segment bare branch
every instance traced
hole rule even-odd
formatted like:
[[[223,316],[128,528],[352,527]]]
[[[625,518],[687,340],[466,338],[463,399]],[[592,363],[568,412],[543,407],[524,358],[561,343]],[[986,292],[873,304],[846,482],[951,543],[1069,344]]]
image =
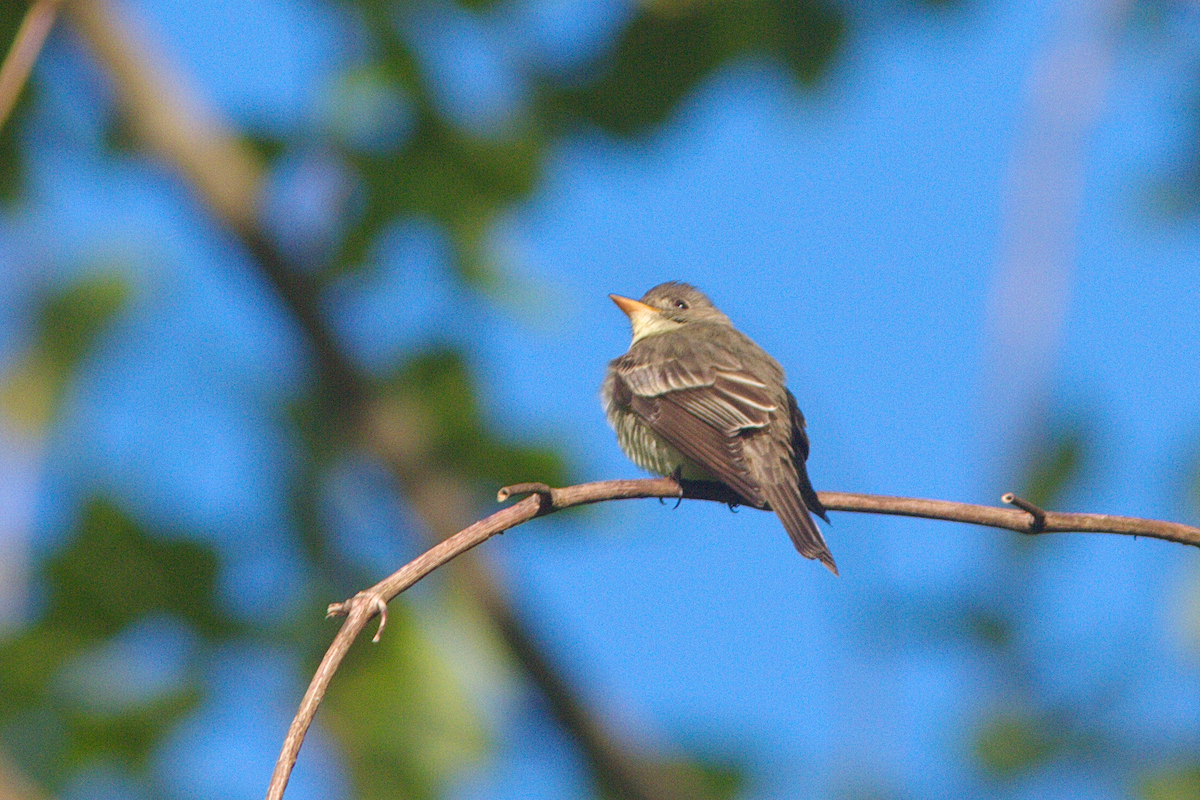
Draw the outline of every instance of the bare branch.
[[[446,539],[383,580],[343,602],[329,605],[327,615],[348,617],[317,670],[286,737],[267,794],[267,800],[281,799],[300,747],[328,685],[349,646],[373,616],[386,610],[386,603],[441,566],[488,539],[532,519],[575,506],[613,500],[644,498],[688,498],[736,504],[740,499],[722,484],[662,478],[605,481],[555,488],[539,483],[523,483],[501,488],[496,496],[500,503],[520,494],[529,494],[524,500],[493,514]],[[1200,528],[1165,521],[1087,513],[1047,512],[1013,494],[1005,494],[1002,500],[1019,508],[1011,509],[929,499],[820,491],[820,500],[829,511],[863,512],[944,520],[1011,530],[1025,534],[1083,532],[1144,536],[1200,547]],[[638,780],[642,791],[655,783],[643,774]]]
[[[15,105],[53,25],[61,0],[37,0],[28,9],[0,69],[0,128],[6,122]]]

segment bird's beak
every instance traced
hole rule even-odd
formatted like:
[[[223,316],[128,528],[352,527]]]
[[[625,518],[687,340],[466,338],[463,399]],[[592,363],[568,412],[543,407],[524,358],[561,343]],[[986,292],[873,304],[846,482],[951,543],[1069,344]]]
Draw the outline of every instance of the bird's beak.
[[[648,313],[657,315],[660,312],[655,308],[636,300],[610,293],[609,297],[624,313],[632,319],[637,314],[643,314]]]

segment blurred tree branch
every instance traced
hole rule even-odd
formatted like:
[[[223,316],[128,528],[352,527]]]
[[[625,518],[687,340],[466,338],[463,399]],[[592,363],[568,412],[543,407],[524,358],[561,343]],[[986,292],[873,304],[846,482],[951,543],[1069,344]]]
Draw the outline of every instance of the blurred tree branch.
[[[469,488],[464,478],[444,469],[433,468],[421,457],[425,450],[410,411],[387,399],[372,396],[369,379],[347,357],[324,320],[318,306],[319,290],[307,273],[290,261],[262,231],[258,214],[263,169],[249,148],[188,90],[185,80],[151,55],[106,0],[73,0],[69,6],[80,32],[111,75],[128,118],[147,147],[177,171],[215,215],[235,231],[310,342],[317,359],[321,394],[331,419],[389,467],[434,539],[444,538],[465,526],[474,515]],[[553,665],[481,563],[459,562],[458,577],[466,591],[480,603],[524,671],[545,696],[553,714],[576,741],[600,783],[633,800],[666,800],[697,797],[699,792],[676,773],[668,778],[656,772],[652,761],[633,753],[594,715]]]
[[[18,769],[8,758],[0,755],[0,798],[7,800],[47,800],[48,796],[43,793],[27,778]]]
[[[268,800],[281,800],[304,737],[329,683],[350,646],[374,616],[380,615],[380,626],[374,640],[378,641],[386,623],[386,603],[444,564],[493,537],[530,520],[579,505],[616,500],[644,498],[687,498],[737,504],[741,499],[722,484],[676,480],[668,477],[636,480],[612,480],[558,488],[532,483],[504,487],[496,495],[501,502],[519,494],[529,494],[525,499],[467,527],[422,554],[380,582],[349,599],[329,606],[327,615],[348,617],[318,667],[285,739],[266,796]],[[1090,513],[1048,512],[1010,493],[1001,498],[1017,510],[940,500],[821,491],[818,496],[828,510],[896,515],[960,522],[1016,531],[1032,535],[1048,533],[1085,532],[1144,536],[1200,547],[1200,528],[1173,522]],[[659,791],[652,774],[643,775],[639,790]],[[665,786],[657,796],[669,797],[679,786]],[[614,786],[619,797],[638,787]]]
[[[16,104],[55,20],[61,0],[37,0],[30,5],[25,15],[0,69],[0,128],[4,125]]]

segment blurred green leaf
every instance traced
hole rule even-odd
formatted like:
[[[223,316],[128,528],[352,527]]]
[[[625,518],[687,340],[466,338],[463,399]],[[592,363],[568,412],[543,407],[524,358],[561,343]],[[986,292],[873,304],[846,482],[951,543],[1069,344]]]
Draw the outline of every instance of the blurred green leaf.
[[[1057,740],[1047,730],[1042,720],[1031,714],[1020,712],[1001,712],[986,721],[977,732],[974,743],[975,756],[984,770],[999,779],[1008,779],[1019,773],[1028,771],[1043,763],[1058,750]]]
[[[503,209],[529,195],[540,175],[544,152],[542,140],[531,132],[504,140],[486,140],[473,137],[441,121],[427,109],[419,115],[417,125],[405,149],[399,154],[348,153],[347,157],[359,174],[368,194],[366,210],[345,241],[340,261],[343,266],[360,263],[382,226],[406,217],[430,217],[443,225],[450,236],[461,275],[470,282],[488,281],[490,269],[484,245],[491,224]]]
[[[685,760],[666,762],[661,768],[665,776],[680,789],[691,789],[688,793],[677,791],[676,796],[692,797],[698,800],[732,800],[740,795],[747,787],[745,767],[730,760],[699,753],[691,755]]]
[[[12,751],[29,774],[55,788],[68,779],[74,769],[101,757],[114,758],[135,768],[141,767],[165,731],[200,700],[197,690],[186,687],[134,704],[80,703],[77,690],[64,692],[60,683],[68,662],[103,645],[131,624],[150,615],[164,614],[182,621],[204,637],[222,640],[241,632],[216,606],[217,559],[210,549],[191,542],[166,540],[142,529],[110,501],[97,498],[83,506],[74,537],[44,563],[45,610],[39,620],[0,645],[0,729],[8,747],[11,736],[43,742],[33,748],[15,747]]]
[[[493,433],[482,417],[472,378],[460,354],[445,348],[417,356],[390,378],[382,388],[382,396],[389,400],[397,421],[396,426],[410,441],[400,446],[409,452],[410,459],[423,461],[428,468],[449,468],[492,487],[520,481],[539,481],[563,486],[569,477],[561,457],[550,447],[541,448],[521,445]]]
[[[1142,800],[1197,800],[1200,796],[1200,765],[1193,765],[1154,773],[1144,778],[1137,787],[1136,794]]]
[[[183,620],[204,637],[216,638],[230,634],[230,620],[218,610],[216,602],[217,558],[211,549],[187,540],[173,541],[146,533],[110,501],[95,498],[84,507],[78,533],[65,551],[49,559],[44,570],[50,595],[45,624],[79,632],[85,638],[109,637],[130,623],[152,612],[171,614]]]
[[[481,10],[496,5],[497,0],[454,0],[458,5],[471,10]]]
[[[26,108],[31,106],[31,97],[34,87],[26,86],[19,97],[9,117],[0,128],[0,202],[11,204],[17,199],[24,187],[25,160],[20,147],[20,130]],[[10,3],[4,5],[17,5]]]
[[[45,565],[46,609],[42,619],[16,637],[0,644],[0,715],[6,715],[44,699],[56,670],[67,660],[100,641],[111,637],[133,622],[151,613],[168,613],[190,624],[198,633],[213,638],[233,634],[233,625],[215,608],[216,559],[211,550],[187,541],[167,541],[148,535],[108,501],[96,498],[84,507],[76,535],[64,550],[49,559]]]
[[[135,769],[145,768],[154,749],[168,729],[199,704],[201,697],[200,692],[192,690],[173,694],[144,707],[116,714],[83,713],[79,708],[64,708],[65,722],[70,749],[64,754],[72,767],[84,767],[100,758],[119,760]]]
[[[327,695],[323,713],[340,740],[355,786],[354,796],[366,800],[388,800],[399,797],[434,800],[452,778],[484,756],[489,743],[479,712],[471,705],[452,668],[441,660],[403,602],[394,602],[389,609],[387,626],[379,644],[370,644],[364,636],[349,654]]]
[[[592,85],[551,92],[547,100],[550,116],[562,125],[580,117],[620,136],[638,135],[663,122],[683,97],[715,69],[731,59],[751,52],[778,56],[802,84],[812,84],[828,66],[844,38],[845,20],[835,7],[813,0],[713,0],[713,2],[646,4],[626,28],[608,60],[601,66],[602,76]]]
[[[40,310],[38,322],[38,344],[59,370],[70,371],[89,350],[102,330],[128,302],[131,292],[128,282],[118,274],[106,272],[88,276],[48,298]]]
[[[778,34],[778,49],[795,76],[802,84],[814,84],[828,67],[844,41],[846,25],[844,17],[836,8],[814,0],[776,0],[774,4],[779,21]]]
[[[1012,637],[1012,626],[1009,618],[993,608],[971,607],[967,610],[965,622],[967,631],[977,640],[995,647],[1004,647],[1011,643]]]
[[[0,407],[18,426],[39,434],[51,421],[71,372],[89,351],[105,326],[124,306],[130,293],[127,283],[118,274],[109,272],[89,276],[50,296],[38,309],[36,338],[32,346],[0,381]]]
[[[865,604],[857,616],[861,629],[858,633],[871,647],[882,650],[908,651],[919,641],[927,646],[937,643],[958,643],[968,639],[996,648],[1004,647],[1011,640],[1011,621],[990,604],[956,594],[931,595],[884,592],[872,602]]]
[[[1044,509],[1054,508],[1072,482],[1080,475],[1090,455],[1090,427],[1081,422],[1056,423],[1039,446],[1027,457],[1023,489],[1019,494],[1032,503]]]
[[[634,135],[662,122],[697,83],[727,60],[753,52],[779,57],[801,84],[812,84],[828,67],[845,36],[845,19],[836,7],[817,0],[711,0],[707,2],[645,4],[623,32],[610,58],[599,67],[603,75],[591,86],[567,88],[543,86],[533,113],[504,138],[475,138],[442,118],[431,101],[421,65],[400,35],[388,4],[365,0],[358,4],[379,48],[380,70],[407,93],[417,122],[400,154],[345,153],[366,186],[367,200],[363,216],[346,237],[334,270],[359,266],[383,226],[404,218],[424,215],[440,222],[450,235],[461,277],[475,283],[494,281],[495,268],[486,243],[491,224],[509,207],[529,196],[540,177],[548,146],[540,121],[553,120],[560,130],[573,128],[575,120],[584,119],[620,135]],[[487,3],[467,2],[477,8]]]

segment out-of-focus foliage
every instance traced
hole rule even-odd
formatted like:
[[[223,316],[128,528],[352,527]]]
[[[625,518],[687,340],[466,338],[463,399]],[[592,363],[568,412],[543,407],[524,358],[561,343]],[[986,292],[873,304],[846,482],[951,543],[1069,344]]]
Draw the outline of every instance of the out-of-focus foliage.
[[[168,617],[203,639],[214,641],[235,637],[241,629],[217,607],[215,595],[217,564],[213,551],[189,541],[168,540],[143,529],[109,501],[97,498],[81,509],[79,521],[64,548],[50,556],[42,569],[46,600],[37,622],[0,644],[0,738],[31,776],[57,791],[76,769],[103,755],[138,770],[144,769],[146,756],[174,721],[194,707],[199,698],[199,688],[190,682],[116,703],[104,692],[103,667],[96,665],[107,645],[138,623],[153,618]],[[82,660],[85,679],[72,681],[72,663]],[[121,666],[134,674],[143,666],[134,658]]]
[[[1146,778],[1137,788],[1137,796],[1143,800],[1192,800],[1200,796],[1200,766],[1188,766],[1172,770],[1159,771]]]
[[[998,714],[987,721],[977,733],[974,744],[975,755],[984,769],[996,778],[1007,779],[1018,773],[1029,771],[1052,756],[1056,750],[1056,742],[1042,721],[1028,713],[1007,712]]]
[[[743,764],[725,757],[718,758],[700,753],[690,753],[687,758],[662,763],[656,766],[666,780],[677,786],[688,787],[688,796],[701,800],[733,800],[749,787]],[[614,800],[621,800],[610,793]]]
[[[1038,446],[1032,449],[1027,457],[1025,477],[1021,484],[1023,489],[1018,493],[1033,504],[1045,509],[1052,509],[1082,472],[1089,456],[1089,445],[1094,439],[1086,425],[1080,422],[1060,422],[1053,424]]]
[[[343,747],[355,778],[356,797],[382,800],[395,797],[432,798],[466,765],[482,759],[490,742],[476,710],[469,704],[455,674],[401,606],[389,614],[386,631],[377,647],[363,641],[347,659],[326,698],[332,726]]]
[[[9,418],[28,430],[40,430],[49,424],[72,371],[83,358],[105,326],[123,307],[129,299],[130,288],[124,279],[117,273],[99,273],[83,279],[49,297],[41,304],[37,316],[34,338],[16,369],[0,379],[0,408]]]
[[[728,60],[749,54],[772,55],[787,65],[800,84],[811,84],[824,72],[845,36],[845,20],[835,7],[813,0],[749,0],[745,2],[665,2],[644,4],[642,12],[629,24],[605,66],[600,80],[576,89],[565,89],[551,94],[550,111],[563,124],[577,124],[579,119],[590,121],[610,131],[625,136],[642,133],[664,121],[678,103],[695,85]]]
[[[541,481],[551,485],[562,485],[567,477],[563,457],[547,448],[538,448],[506,442],[501,435],[486,424],[477,400],[473,381],[461,356],[451,350],[434,350],[416,357],[385,381],[379,392],[381,398],[395,408],[402,423],[399,427],[421,451],[411,453],[411,458],[432,470],[447,470],[493,487],[529,480]]]
[[[23,185],[23,156],[18,145],[20,132],[19,125],[11,122],[0,128],[0,202],[9,203],[16,199]],[[12,42],[25,14],[26,4],[17,2],[0,3],[0,42]],[[19,118],[23,110],[28,106],[29,93],[35,88],[31,86],[26,88],[18,100],[18,104],[13,113],[14,117]]]
[[[662,123],[692,89],[721,65],[740,57],[757,54],[774,57],[789,68],[799,84],[811,87],[830,64],[847,35],[845,18],[835,6],[815,0],[721,0],[641,4],[614,44],[610,55],[564,81],[528,65],[535,98],[521,115],[487,138],[472,134],[439,116],[426,75],[389,4],[363,0],[359,4],[382,57],[373,73],[385,78],[407,98],[415,118],[411,131],[391,148],[346,147],[345,155],[366,187],[368,201],[333,267],[358,266],[382,225],[403,216],[427,215],[442,223],[452,236],[463,278],[484,284],[495,278],[486,243],[489,227],[504,209],[532,193],[553,139],[589,123],[621,137],[644,133]],[[469,3],[472,8],[492,3]]]

